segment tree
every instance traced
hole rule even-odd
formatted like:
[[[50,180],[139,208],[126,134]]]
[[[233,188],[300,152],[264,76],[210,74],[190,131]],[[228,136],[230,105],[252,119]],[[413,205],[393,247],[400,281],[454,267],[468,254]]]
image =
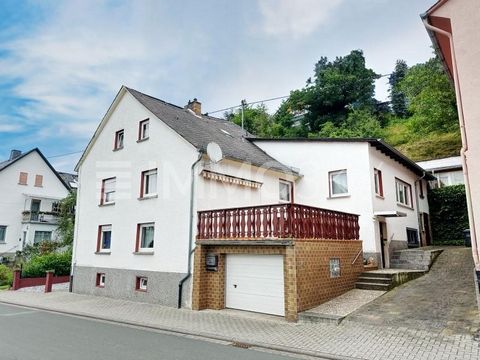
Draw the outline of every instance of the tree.
[[[408,109],[412,115],[409,124],[413,133],[420,135],[426,135],[432,133],[446,133],[452,131],[458,131],[458,118],[455,94],[452,86],[442,67],[441,61],[437,58],[433,58],[425,63],[418,64],[410,68],[407,72],[405,78],[400,81],[398,85],[400,90],[405,94],[408,104]]]
[[[75,213],[76,197],[76,192],[72,191],[68,196],[61,201],[60,208],[60,213],[58,226],[57,230],[62,241],[64,245],[69,245],[73,244],[74,232]]]
[[[320,137],[345,138],[378,138],[383,136],[383,131],[380,123],[376,116],[370,111],[366,109],[361,109],[357,110],[353,110],[348,116],[347,120],[340,126],[336,125],[332,122],[327,122],[322,125],[322,128],[318,134]]]
[[[400,86],[401,81],[405,78],[408,70],[408,66],[404,60],[397,60],[394,71],[390,74],[389,78],[391,107],[393,112],[397,117],[404,118],[408,117],[407,101],[406,97]]]

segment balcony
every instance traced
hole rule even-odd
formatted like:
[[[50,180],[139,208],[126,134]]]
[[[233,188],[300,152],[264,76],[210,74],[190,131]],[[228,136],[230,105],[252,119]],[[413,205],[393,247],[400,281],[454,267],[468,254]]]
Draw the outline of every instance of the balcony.
[[[22,222],[27,223],[27,222],[51,224],[57,224],[59,220],[58,218],[59,214],[56,212],[31,211],[30,211],[26,211],[22,212]]]
[[[275,204],[269,205],[201,211],[198,212],[197,234],[197,240],[215,240],[222,239],[251,240],[276,239],[310,239],[359,240],[359,232],[358,215],[297,204]]]

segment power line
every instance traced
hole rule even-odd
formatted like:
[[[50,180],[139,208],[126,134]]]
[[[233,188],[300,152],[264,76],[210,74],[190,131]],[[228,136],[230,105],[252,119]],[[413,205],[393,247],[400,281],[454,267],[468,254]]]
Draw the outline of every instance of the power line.
[[[54,158],[67,156],[76,154],[81,153],[85,152],[83,151],[85,150],[81,150],[79,151],[68,153],[61,154],[50,156],[46,157],[48,158]]]

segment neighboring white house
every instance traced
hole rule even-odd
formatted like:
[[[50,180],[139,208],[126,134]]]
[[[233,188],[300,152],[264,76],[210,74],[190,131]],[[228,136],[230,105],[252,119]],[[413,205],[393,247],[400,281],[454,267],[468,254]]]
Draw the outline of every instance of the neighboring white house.
[[[191,273],[194,272],[196,308],[239,306],[246,303],[227,284],[237,288],[237,281],[242,281],[242,268],[250,267],[249,277],[268,270],[273,283],[265,284],[267,277],[249,281],[258,293],[279,291],[276,313],[294,319],[296,312],[328,298],[324,290],[334,295],[352,286],[363,268],[358,231],[358,217],[349,213],[360,215],[360,235],[367,256],[375,256],[381,264],[380,223],[386,224],[383,234],[389,248],[407,248],[409,238],[412,246],[418,246],[419,217],[428,214],[425,180],[432,177],[403,155],[379,140],[367,139],[352,141],[271,141],[256,139],[233,123],[201,114],[201,105],[196,99],[184,108],[173,105],[123,86],[100,124],[77,165],[79,180],[73,260],[73,291],[159,303],[170,306],[191,305]],[[316,285],[305,288],[301,295],[293,296],[286,277],[292,262],[298,261],[297,273],[304,271],[311,260],[312,273],[317,271],[318,277],[309,276],[302,284],[314,281]],[[208,274],[200,274],[197,259],[192,270],[195,237],[199,248],[211,253],[205,264],[210,269]],[[210,283],[215,276],[225,276],[225,268],[229,279],[214,282],[216,301],[201,292],[200,282]],[[224,155],[218,163],[207,156],[207,147],[216,142]],[[304,255],[315,249],[330,254],[317,259],[295,257],[305,245]],[[267,298],[257,294],[249,309],[264,311],[255,307]],[[327,283],[322,294],[312,293],[311,289],[322,289],[322,282]],[[325,279],[323,266],[329,266],[331,278]],[[197,224],[197,211],[202,218],[203,222]],[[376,178],[378,195],[374,195]]]
[[[433,174],[437,179],[430,181],[431,188],[436,188],[454,185],[460,185],[464,184],[464,177],[462,167],[462,161],[460,156],[455,156],[453,157],[443,158],[417,162],[417,166],[418,165],[427,171]]]
[[[302,175],[295,183],[296,202],[360,215],[360,238],[363,242],[364,258],[374,257],[380,266],[389,267],[389,258],[395,250],[431,244],[427,195],[427,181],[435,178],[393,148],[378,139],[252,139],[253,142],[273,157],[282,162],[299,168]]]
[[[34,149],[23,154],[17,150],[12,150],[10,158],[0,164],[0,213],[0,257],[12,256],[17,251],[22,250],[25,245],[48,240],[56,240],[57,219],[59,201],[66,197],[70,191],[68,186],[38,149]]]

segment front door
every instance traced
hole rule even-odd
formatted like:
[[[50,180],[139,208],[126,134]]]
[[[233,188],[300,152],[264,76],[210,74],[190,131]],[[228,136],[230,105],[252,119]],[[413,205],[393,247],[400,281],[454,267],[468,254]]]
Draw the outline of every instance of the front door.
[[[39,219],[39,215],[41,200],[32,199],[31,204],[31,221],[38,221]]]
[[[426,246],[428,246],[432,245],[431,234],[430,229],[429,214],[425,213],[423,213],[423,223],[425,234],[425,242]]]
[[[386,262],[389,262],[388,251],[388,242],[386,224],[385,222],[381,221],[380,223],[379,221],[380,240],[381,246],[382,266],[383,268],[387,268],[389,264]]]

